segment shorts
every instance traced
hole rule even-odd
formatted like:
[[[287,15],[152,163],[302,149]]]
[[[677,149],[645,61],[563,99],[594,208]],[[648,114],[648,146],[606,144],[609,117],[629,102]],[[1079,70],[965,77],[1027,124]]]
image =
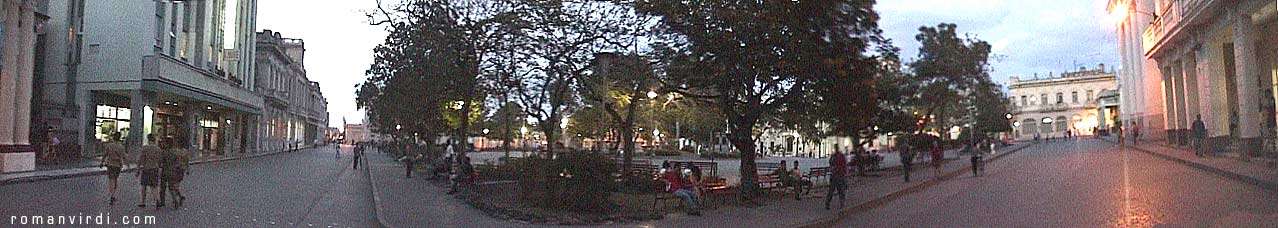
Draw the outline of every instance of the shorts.
[[[108,178],[113,180],[118,179],[119,176],[121,172],[121,167],[113,166],[107,166],[107,172]]]
[[[145,169],[140,171],[141,175],[140,179],[141,181],[141,185],[145,186],[154,187],[158,185],[159,177],[159,168],[153,168],[151,169]]]

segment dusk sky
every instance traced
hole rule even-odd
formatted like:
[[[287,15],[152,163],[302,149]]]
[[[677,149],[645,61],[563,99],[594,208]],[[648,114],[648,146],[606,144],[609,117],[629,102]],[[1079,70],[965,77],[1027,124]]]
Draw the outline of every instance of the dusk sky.
[[[1102,62],[1108,67],[1116,66],[1118,61],[1113,22],[1106,20],[1105,1],[1089,0],[1020,1],[1016,0],[883,0],[876,7],[881,16],[880,26],[893,41],[895,46],[901,47],[906,61],[913,59],[917,54],[918,43],[913,39],[919,26],[934,26],[940,23],[957,23],[959,31],[992,43],[996,57],[992,59],[992,74],[995,81],[1005,84],[1010,76],[1031,77],[1035,73],[1044,78],[1050,72],[1058,75],[1064,71],[1084,66],[1091,68]],[[307,46],[305,63],[309,78],[320,83],[323,93],[329,101],[330,126],[340,126],[344,117],[351,123],[360,123],[364,114],[355,108],[354,85],[364,80],[363,71],[371,64],[373,46],[381,42],[386,33],[382,28],[368,25],[362,11],[373,8],[374,0],[261,0],[259,5],[257,30],[271,29],[287,37],[304,39]]]

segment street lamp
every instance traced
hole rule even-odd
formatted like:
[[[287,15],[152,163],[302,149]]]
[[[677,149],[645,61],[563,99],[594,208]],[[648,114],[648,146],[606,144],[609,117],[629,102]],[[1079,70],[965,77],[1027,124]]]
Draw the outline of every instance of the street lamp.
[[[653,99],[655,99],[659,94],[654,91],[649,91],[647,94],[648,98]]]

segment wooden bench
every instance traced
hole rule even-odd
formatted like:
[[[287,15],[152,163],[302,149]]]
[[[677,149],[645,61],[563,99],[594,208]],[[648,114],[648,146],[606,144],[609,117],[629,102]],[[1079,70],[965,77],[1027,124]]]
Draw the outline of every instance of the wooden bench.
[[[812,167],[804,177],[805,178],[815,183],[818,179],[825,179],[828,183],[830,175],[830,167]]]
[[[756,173],[769,174],[775,171],[776,170],[780,169],[782,163],[780,162],[775,163],[759,162],[760,163],[756,163]]]

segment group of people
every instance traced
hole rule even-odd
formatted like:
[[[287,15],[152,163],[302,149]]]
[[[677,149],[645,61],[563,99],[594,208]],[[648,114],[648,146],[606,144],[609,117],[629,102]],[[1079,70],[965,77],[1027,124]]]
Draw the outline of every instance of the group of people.
[[[137,169],[135,175],[139,177],[141,186],[141,200],[137,207],[147,207],[147,197],[154,194],[156,200],[154,205],[157,209],[165,206],[166,200],[166,195],[170,196],[171,202],[174,207],[179,207],[183,205],[186,197],[181,194],[181,182],[190,172],[189,165],[190,155],[187,150],[177,147],[173,139],[167,138],[158,140],[152,135],[146,135],[147,144],[143,146],[141,153],[136,161]],[[116,195],[118,184],[118,178],[126,162],[126,150],[119,133],[113,133],[105,139],[106,141],[102,144],[103,154],[101,166],[107,168],[110,195],[109,204],[114,205],[117,201]]]
[[[812,181],[808,179],[804,179],[798,164],[798,160],[794,160],[792,168],[787,168],[785,160],[783,160],[780,164],[779,168],[773,171],[771,174],[777,176],[784,188],[790,188],[794,189],[794,195],[796,200],[801,200],[801,195],[805,193],[805,187],[807,188],[806,192],[810,192],[811,188],[813,185]]]
[[[669,161],[664,161],[659,172],[661,180],[666,184],[666,191],[683,200],[687,203],[688,211],[689,215],[697,216],[701,215],[698,205],[698,201],[704,193],[705,189],[703,183],[703,179],[702,172],[699,167],[695,166],[682,167],[682,168],[673,167]]]

